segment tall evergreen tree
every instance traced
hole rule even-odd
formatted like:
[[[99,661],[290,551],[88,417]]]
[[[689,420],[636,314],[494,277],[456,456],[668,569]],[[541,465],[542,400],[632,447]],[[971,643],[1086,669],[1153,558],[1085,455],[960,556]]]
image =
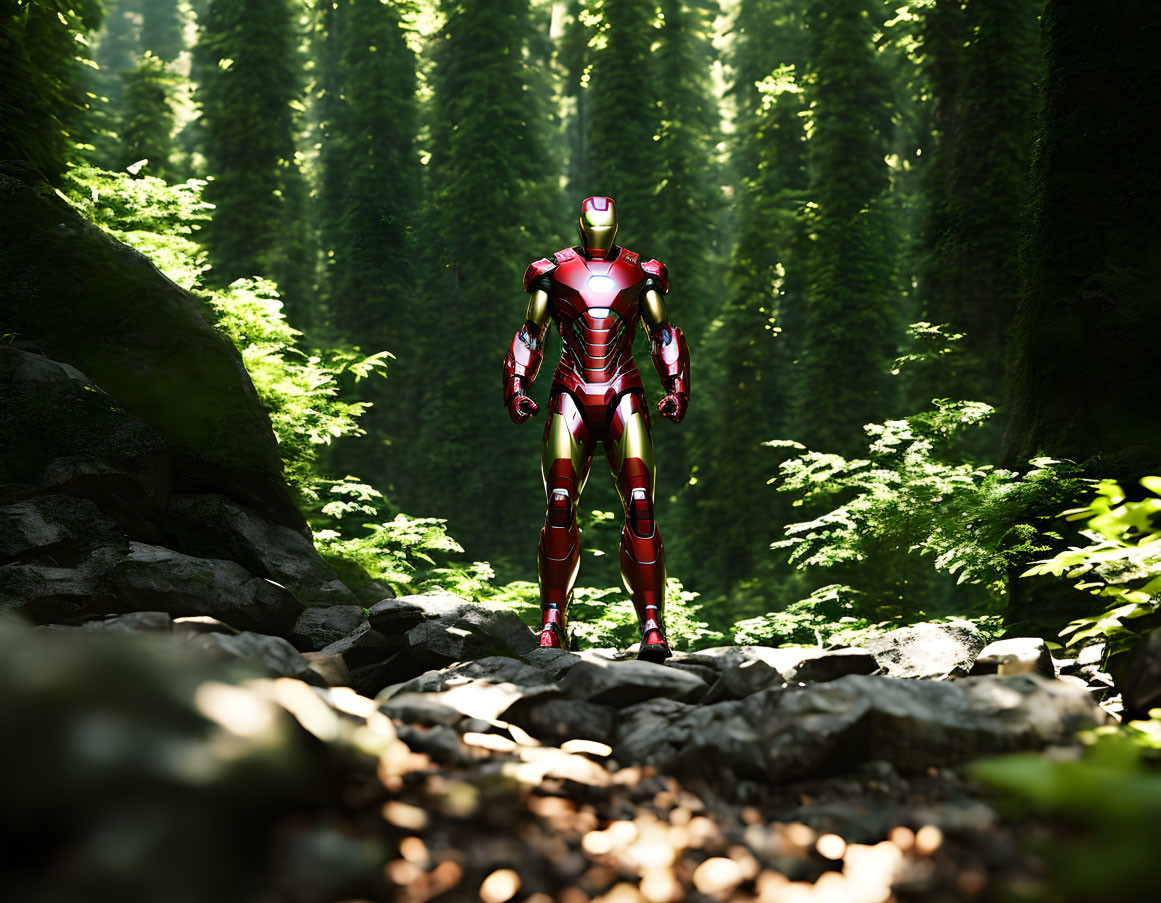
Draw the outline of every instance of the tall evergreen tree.
[[[1161,136],[1149,111],[1161,110],[1161,68],[1156,51],[1161,33],[1155,2],[1131,0],[1112,5],[1072,0],[1049,0],[1042,13],[1041,32],[1045,63],[1043,124],[1034,143],[1028,235],[1022,254],[1024,278],[1012,335],[1014,356],[1008,386],[1013,409],[1005,444],[1008,464],[1022,468],[1036,454],[1082,462],[1092,477],[1116,478],[1132,497],[1142,492],[1136,480],[1161,473],[1161,401],[1156,384],[1161,319],[1157,315],[1161,265],[1161,182],[1156,178],[1161,155]],[[1046,629],[1091,612],[1094,597],[1057,582],[1013,580],[1007,620]]]
[[[184,20],[178,0],[140,0],[142,17],[140,40],[142,50],[150,52],[164,62],[172,62],[184,48]]]
[[[929,148],[922,159],[929,210],[926,227],[927,260],[921,276],[922,318],[933,323],[949,323],[953,332],[965,334],[959,353],[939,373],[938,382],[924,394],[1002,402],[1006,336],[1019,292],[1018,256],[1027,182],[1035,83],[1039,54],[1035,31],[1040,0],[939,0],[926,11],[923,28],[925,70],[932,93]]]
[[[200,20],[199,38],[195,51],[202,130],[208,171],[212,177],[204,196],[217,207],[204,235],[216,281],[225,284],[239,277],[261,275],[277,280],[292,322],[299,325],[309,322],[308,289],[313,267],[305,227],[305,188],[296,150],[297,111],[302,108],[301,66],[296,22],[297,6],[292,0],[210,0]]]
[[[891,123],[886,103],[887,91],[873,39],[878,23],[867,0],[817,0],[810,8],[810,26],[814,40],[811,57],[809,99],[812,110],[813,133],[810,145],[811,198],[814,205],[813,242],[805,317],[805,343],[799,364],[802,376],[796,419],[796,437],[813,448],[855,455],[864,447],[863,424],[879,421],[892,411],[893,386],[887,366],[898,348],[898,320],[893,280],[891,222],[884,195],[888,187],[888,171],[884,160]]]
[[[1161,27],[1156,5],[1148,0],[1129,0],[1115,5],[1049,0],[1041,23],[1046,64],[1045,121],[1034,151],[1030,232],[1024,251],[1025,278],[1014,331],[1015,356],[1010,388],[1014,409],[1007,440],[1009,460],[1016,465],[1039,453],[1088,463],[1094,476],[1121,478],[1129,486],[1140,476],[1161,473],[1161,401],[1155,377],[1161,333],[1156,301],[1161,280],[1161,183],[1156,176],[1161,158],[1161,134],[1149,112],[1161,109],[1161,64],[1156,53]]]
[[[330,325],[340,337],[368,351],[388,348],[395,356],[388,384],[376,379],[365,386],[364,397],[374,405],[362,422],[371,439],[349,443],[338,452],[345,470],[372,478],[394,496],[394,486],[414,479],[413,454],[406,439],[413,432],[413,398],[429,360],[421,350],[427,319],[418,302],[416,244],[412,230],[419,217],[421,167],[417,150],[416,63],[397,4],[326,0],[323,18],[321,156],[320,224]]]
[[[794,375],[793,362],[802,343],[803,297],[807,274],[805,221],[801,211],[806,199],[806,149],[801,81],[807,53],[805,22],[798,4],[787,0],[743,0],[734,23],[733,84],[730,90],[736,105],[736,128],[732,149],[737,230],[725,286],[726,292],[695,358],[702,363],[701,411],[691,411],[692,463],[696,468],[678,545],[696,588],[711,594],[725,593],[754,576],[758,565],[769,560],[768,544],[777,536],[779,498],[765,484],[776,458],[760,443],[785,434]],[[750,588],[748,601],[758,606],[769,599]]]
[[[695,350],[714,315],[722,280],[724,201],[722,190],[725,175],[717,160],[722,137],[719,106],[709,77],[717,54],[712,44],[714,18],[721,10],[716,0],[661,0],[661,26],[655,58],[660,117],[657,147],[658,187],[647,208],[655,245],[642,251],[668,264],[672,288],[666,303],[671,320],[682,329]],[[658,469],[659,516],[680,530],[672,515],[684,505],[690,465],[686,446],[701,419],[696,417],[676,428],[658,416],[653,419]],[[649,399],[661,397],[646,342],[642,336],[638,360]],[[711,395],[700,392],[694,403],[706,413]],[[671,570],[680,567],[680,555],[670,555]],[[692,362],[693,370],[702,374],[706,360]],[[664,504],[672,499],[678,506]]]
[[[122,117],[119,132],[121,143],[121,169],[144,159],[148,160],[146,171],[150,174],[165,179],[172,179],[175,174],[172,167],[174,114],[170,95],[173,79],[160,59],[147,52],[137,67],[123,74],[125,86]]]
[[[333,52],[336,66],[326,89],[332,96],[329,119],[324,122],[321,155],[324,183],[335,196],[324,201],[332,207],[330,231],[324,238],[324,251],[329,261],[328,278],[332,323],[343,335],[359,343],[378,343],[392,339],[393,323],[403,310],[391,310],[412,288],[408,226],[416,217],[420,168],[416,147],[416,60],[405,38],[398,9],[392,4],[341,0],[333,4],[335,37],[340,46]]]
[[[558,46],[558,60],[563,72],[563,94],[566,99],[565,144],[567,151],[566,191],[569,198],[584,198],[588,183],[586,135],[588,123],[588,94],[586,90],[591,53],[589,45],[592,29],[585,0],[569,0],[563,33]]]
[[[658,187],[649,207],[655,244],[651,253],[669,264],[676,282],[672,303],[674,318],[693,336],[699,335],[712,316],[709,300],[720,281],[721,228],[723,219],[722,168],[717,164],[718,144],[722,141],[720,113],[709,75],[717,54],[712,43],[714,18],[721,12],[717,0],[661,0],[662,25],[655,59],[661,118],[657,140]]]
[[[619,236],[628,246],[648,257],[656,256],[658,230],[653,198],[661,181],[661,158],[658,152],[661,118],[653,44],[658,40],[657,7],[654,0],[602,0],[597,7],[600,24],[591,58],[591,71],[586,91],[585,170],[586,182],[580,197],[574,199],[577,205],[586,196],[599,195],[613,197],[618,204]]]
[[[435,38],[434,107],[440,114],[433,124],[429,167],[432,190],[427,220],[432,228],[427,240],[445,262],[444,275],[427,301],[424,322],[425,392],[412,400],[419,441],[411,443],[426,478],[399,499],[408,510],[452,513],[452,532],[474,553],[496,561],[518,559],[524,567],[534,558],[536,525],[543,519],[543,499],[538,468],[538,430],[514,428],[500,403],[497,376],[513,334],[523,319],[526,302],[520,280],[529,262],[551,252],[549,238],[560,226],[549,219],[557,208],[557,179],[545,169],[543,114],[529,98],[524,47],[531,25],[526,0],[448,0],[443,7],[447,21]],[[535,388],[543,394],[545,378]]]
[[[83,55],[83,45],[79,40],[99,28],[105,11],[100,0],[17,0],[0,13],[0,158],[24,160],[55,182],[71,160],[77,159],[91,130],[92,100],[88,95],[88,72]]]

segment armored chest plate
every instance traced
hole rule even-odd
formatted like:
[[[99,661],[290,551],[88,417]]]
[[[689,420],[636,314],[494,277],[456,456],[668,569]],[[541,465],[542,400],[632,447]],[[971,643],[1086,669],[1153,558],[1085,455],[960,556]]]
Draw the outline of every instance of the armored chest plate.
[[[637,255],[624,249],[612,260],[587,260],[569,249],[556,254],[558,265],[553,274],[555,281],[551,312],[562,336],[562,355],[554,381],[586,400],[607,402],[626,389],[642,385],[632,357],[632,345],[639,313],[638,301],[644,277]]]

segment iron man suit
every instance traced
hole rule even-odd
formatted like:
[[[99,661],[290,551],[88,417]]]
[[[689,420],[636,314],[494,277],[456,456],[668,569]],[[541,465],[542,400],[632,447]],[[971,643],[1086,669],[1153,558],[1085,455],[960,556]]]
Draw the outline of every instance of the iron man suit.
[[[650,337],[652,361],[666,392],[656,408],[675,423],[683,418],[688,404],[690,385],[688,349],[681,330],[669,324],[662,295],[668,292],[668,269],[656,260],[641,261],[636,253],[612,243],[617,230],[616,205],[609,197],[591,197],[583,201],[579,221],[582,245],[564,249],[531,264],[524,275],[524,288],[530,295],[525,322],[513,339],[503,367],[503,399],[513,422],[522,423],[538,410],[526,392],[539,371],[549,319],[555,321],[562,339],[562,353],[550,388],[549,413],[543,437],[541,462],[547,502],[546,522],[540,533],[538,560],[542,615],[540,646],[563,647],[566,641],[566,613],[578,571],[580,554],[577,508],[597,443],[601,441],[624,508],[625,519],[620,550],[621,573],[639,618],[642,636],[638,658],[660,662],[671,655],[664,627],[665,571],[663,547],[654,515],[654,449],[642,382],[632,355],[632,344],[639,319]]]

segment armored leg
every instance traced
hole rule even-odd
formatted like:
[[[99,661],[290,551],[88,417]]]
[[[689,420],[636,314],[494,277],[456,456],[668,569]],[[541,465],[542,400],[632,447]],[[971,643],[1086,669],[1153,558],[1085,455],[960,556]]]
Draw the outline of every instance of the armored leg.
[[[654,516],[654,491],[655,469],[651,431],[643,398],[635,392],[622,397],[612,417],[605,446],[608,463],[616,480],[625,515],[620,552],[620,562],[623,581],[633,600],[642,631],[639,658],[661,662],[670,655],[664,627],[665,569],[663,546]]]
[[[541,531],[538,552],[538,562],[542,615],[539,645],[562,648],[566,641],[566,612],[578,571],[580,554],[577,506],[588,472],[595,443],[574,399],[562,392],[553,397],[542,444],[542,468],[547,504],[545,524]]]

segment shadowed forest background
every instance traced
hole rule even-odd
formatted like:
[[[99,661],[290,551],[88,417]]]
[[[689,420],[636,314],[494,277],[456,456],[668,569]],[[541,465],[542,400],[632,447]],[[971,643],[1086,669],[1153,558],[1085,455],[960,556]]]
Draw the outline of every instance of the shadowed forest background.
[[[1120,481],[1132,501],[1144,497],[1137,480],[1157,472],[1161,425],[1152,374],[1158,328],[1152,289],[1158,275],[1156,147],[1144,114],[1156,103],[1156,67],[1142,56],[1149,27],[1130,3],[1089,29],[1094,4],[1003,0],[652,2],[362,2],[97,0],[17,4],[4,18],[4,156],[30,163],[102,226],[145,252],[181,285],[202,292],[206,313],[240,348],[278,433],[287,474],[323,551],[350,580],[374,588],[450,587],[535,616],[535,541],[543,516],[537,426],[515,427],[505,418],[496,374],[525,305],[519,278],[529,262],[574,242],[578,201],[594,193],[615,197],[622,215],[618,242],[670,266],[670,315],[692,342],[692,411],[680,427],[657,422],[658,517],[666,544],[673,630],[683,645],[716,640],[823,643],[917,620],[968,617],[994,635],[1002,621],[1046,632],[1103,610],[1102,601],[1059,580],[1017,576],[1084,539],[1058,515],[1085,502],[1094,480]],[[617,584],[618,503],[609,477],[596,466],[582,500],[582,567],[575,622],[585,641],[630,640],[631,611]]]
[[[104,880],[95,899],[237,900],[440,899],[617,901],[836,899],[825,881],[848,880],[849,900],[1153,900],[1161,732],[1161,307],[1161,7],[1145,0],[12,0],[0,6],[0,679],[0,723],[17,725],[26,762],[0,776],[0,836],[32,840],[40,856],[16,865],[17,890],[47,887],[66,901]],[[691,346],[691,407],[679,427],[654,415],[658,520],[668,563],[669,666],[620,660],[639,632],[617,568],[621,507],[598,450],[581,503],[582,570],[569,615],[578,655],[535,649],[537,536],[545,516],[538,449],[560,337],[550,334],[530,424],[513,426],[501,401],[501,362],[527,308],[520,278],[530,262],[576,243],[580,201],[595,194],[617,200],[621,245],[669,266],[668,312]],[[139,645],[104,645],[97,633],[169,633],[220,661]],[[892,642],[926,653],[952,636],[961,659],[906,672]],[[457,710],[444,691],[501,683],[517,696]],[[643,336],[636,350],[651,411],[660,391]],[[660,829],[669,860],[632,864],[629,834],[655,854]],[[877,897],[855,876],[883,855]],[[251,856],[252,832],[272,856]]]

